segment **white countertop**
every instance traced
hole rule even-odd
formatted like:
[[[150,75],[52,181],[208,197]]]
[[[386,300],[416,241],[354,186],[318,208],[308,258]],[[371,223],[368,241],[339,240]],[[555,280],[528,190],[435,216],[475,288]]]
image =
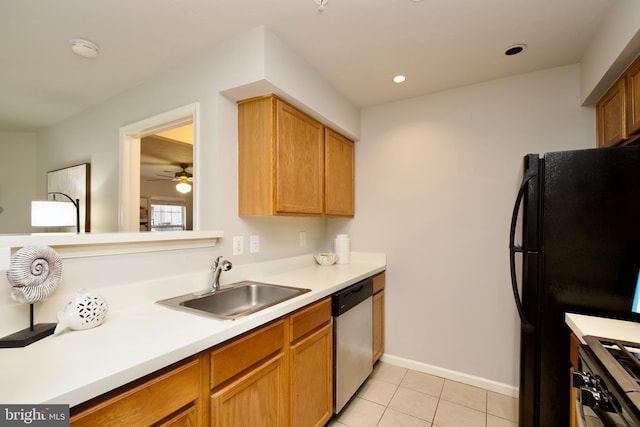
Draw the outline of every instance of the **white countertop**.
[[[588,335],[633,342],[640,342],[640,323],[636,322],[628,321],[570,313],[565,313],[565,321],[570,328],[583,344],[586,344],[583,337]]]
[[[180,311],[156,304],[158,291],[148,292],[154,299],[131,305],[115,306],[110,301],[110,311],[104,324],[96,328],[83,331],[68,331],[60,335],[47,337],[24,348],[0,349],[0,404],[25,404],[58,403],[76,405],[234,337],[309,304],[351,284],[382,271],[386,268],[385,254],[352,254],[351,264],[322,267],[296,258],[251,265],[243,269],[242,276],[232,276],[234,281],[251,280],[312,289],[312,291],[238,320],[221,320]],[[181,292],[162,297],[175,296],[193,291],[183,287]]]

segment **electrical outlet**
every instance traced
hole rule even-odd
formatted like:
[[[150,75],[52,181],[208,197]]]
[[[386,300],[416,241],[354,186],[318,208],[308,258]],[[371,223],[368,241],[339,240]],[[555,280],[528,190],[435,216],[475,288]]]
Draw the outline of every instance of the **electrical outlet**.
[[[306,231],[300,231],[299,234],[299,246],[302,247],[306,246]]]
[[[258,253],[260,250],[260,246],[259,235],[250,235],[249,239],[250,241],[250,253]]]
[[[244,240],[243,236],[234,236],[233,239],[233,255],[242,255],[244,252]]]

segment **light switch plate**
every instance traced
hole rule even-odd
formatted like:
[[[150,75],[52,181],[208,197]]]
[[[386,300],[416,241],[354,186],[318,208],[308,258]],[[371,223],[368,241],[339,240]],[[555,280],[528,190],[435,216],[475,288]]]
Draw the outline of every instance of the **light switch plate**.
[[[234,236],[233,239],[233,255],[242,255],[244,252],[244,241],[243,236]]]
[[[257,253],[261,250],[260,249],[259,235],[250,235],[249,239],[250,247],[250,253]]]

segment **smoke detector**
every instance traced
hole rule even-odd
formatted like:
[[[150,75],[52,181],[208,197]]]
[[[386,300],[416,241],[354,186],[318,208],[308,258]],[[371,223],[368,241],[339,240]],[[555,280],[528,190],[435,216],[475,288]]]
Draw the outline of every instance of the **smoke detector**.
[[[97,57],[99,52],[99,47],[94,43],[90,41],[84,39],[78,38],[74,38],[69,41],[72,51],[76,54],[84,58],[93,59]]]

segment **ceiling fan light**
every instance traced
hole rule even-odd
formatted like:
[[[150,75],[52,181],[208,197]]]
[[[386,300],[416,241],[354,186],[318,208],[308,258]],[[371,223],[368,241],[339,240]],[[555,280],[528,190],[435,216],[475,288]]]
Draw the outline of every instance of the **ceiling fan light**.
[[[176,186],[176,190],[181,193],[185,194],[191,191],[192,190],[192,186],[189,183],[185,182],[179,182]]]

